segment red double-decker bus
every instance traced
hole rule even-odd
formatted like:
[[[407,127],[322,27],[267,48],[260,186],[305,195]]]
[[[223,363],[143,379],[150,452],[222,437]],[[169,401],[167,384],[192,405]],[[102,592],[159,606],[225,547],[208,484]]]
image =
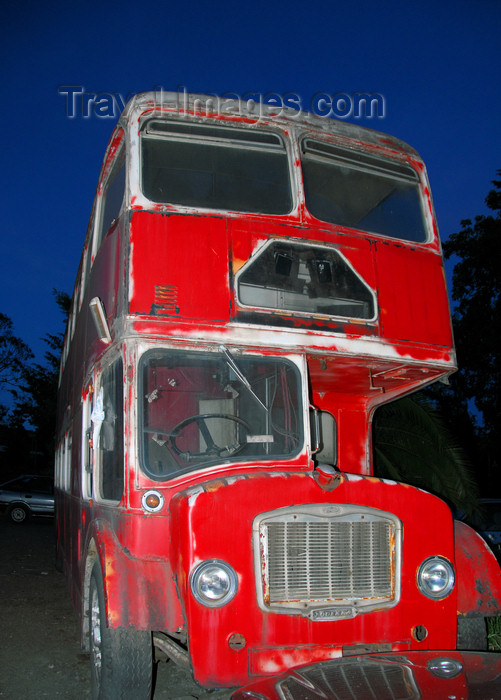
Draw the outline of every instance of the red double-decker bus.
[[[106,151],[76,284],[61,365],[56,472],[58,559],[66,572],[81,625],[83,647],[90,652],[94,698],[149,698],[157,650],[192,670],[195,680],[207,687],[237,686],[296,665],[345,656],[386,651],[474,648],[485,643],[485,616],[499,614],[501,596],[498,565],[481,538],[464,524],[455,523],[447,504],[422,490],[372,476],[371,422],[377,407],[449,375],[456,367],[440,244],[424,165],[416,152],[401,141],[351,124],[259,105],[259,119],[243,113],[238,101],[221,104],[209,97],[146,93],[133,98],[119,120]]]

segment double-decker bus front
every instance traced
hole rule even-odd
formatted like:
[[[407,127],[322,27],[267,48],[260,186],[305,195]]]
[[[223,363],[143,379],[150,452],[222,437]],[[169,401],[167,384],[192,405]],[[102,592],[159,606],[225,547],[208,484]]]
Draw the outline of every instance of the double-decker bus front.
[[[81,619],[83,644],[91,653],[95,697],[149,697],[155,648],[191,670],[197,681],[207,687],[234,686],[305,663],[362,653],[455,648],[482,643],[484,616],[499,612],[499,570],[493,557],[472,530],[455,523],[446,504],[425,491],[372,477],[371,422],[376,407],[450,374],[455,361],[440,247],[423,163],[412,149],[385,135],[319,118],[274,115],[271,107],[262,120],[246,120],[235,108],[216,115],[199,98],[181,109],[174,96],[137,96],[125,110],[106,153],[76,289],[63,359],[57,462],[58,548]]]

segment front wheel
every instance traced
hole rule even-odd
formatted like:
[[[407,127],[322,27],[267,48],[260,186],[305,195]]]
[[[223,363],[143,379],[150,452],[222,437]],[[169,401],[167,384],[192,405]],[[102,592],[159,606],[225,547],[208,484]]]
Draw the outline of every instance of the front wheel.
[[[124,628],[111,628],[107,627],[104,599],[103,579],[100,565],[97,561],[91,574],[89,598],[91,677],[92,696],[94,700],[150,700],[152,690],[153,656],[152,637],[150,632]]]

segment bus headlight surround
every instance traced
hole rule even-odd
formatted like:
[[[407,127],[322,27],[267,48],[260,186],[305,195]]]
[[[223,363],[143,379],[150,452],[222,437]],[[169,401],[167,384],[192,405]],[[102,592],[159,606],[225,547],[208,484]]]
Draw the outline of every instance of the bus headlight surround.
[[[201,562],[193,571],[190,578],[190,584],[192,592],[196,600],[205,606],[213,608],[220,607],[228,603],[235,596],[238,586],[238,581],[236,573],[230,565],[222,560],[214,559]]]
[[[440,556],[433,556],[424,560],[420,566],[417,575],[417,584],[420,591],[426,596],[432,599],[439,600],[448,596],[454,588],[455,582],[455,575],[453,566],[448,560]]]

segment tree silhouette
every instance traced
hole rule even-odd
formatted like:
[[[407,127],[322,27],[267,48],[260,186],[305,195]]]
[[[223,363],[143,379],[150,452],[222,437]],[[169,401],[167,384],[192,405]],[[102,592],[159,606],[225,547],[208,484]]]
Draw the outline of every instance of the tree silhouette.
[[[11,318],[0,312],[0,386],[2,389],[9,388],[16,386],[26,363],[33,357],[32,353],[28,346],[20,339],[13,335],[13,324]]]
[[[376,475],[413,485],[433,493],[447,502],[455,511],[470,515],[476,511],[478,504],[478,489],[469,460],[442,419],[433,401],[419,393],[382,406],[376,411],[373,423],[374,457],[374,470]]]
[[[21,382],[24,369],[33,357],[32,352],[24,342],[13,334],[13,324],[11,318],[0,312],[0,390],[5,405],[0,404],[0,482],[16,474],[18,469],[30,464],[30,449],[29,438],[24,427],[19,428],[10,426],[9,424],[12,395]]]
[[[476,505],[478,492],[473,473],[486,494],[496,482],[500,465],[501,436],[501,353],[499,344],[501,333],[501,180],[496,180],[485,201],[495,215],[479,215],[474,220],[462,220],[462,231],[452,234],[443,245],[445,257],[454,259],[452,298],[455,303],[453,321],[459,371],[451,377],[450,386],[431,387],[423,392],[382,407],[375,414],[373,430],[374,440],[374,466],[377,474],[422,487],[439,495],[460,511],[470,516]]]
[[[33,451],[37,453],[43,469],[48,471],[52,470],[53,460],[59,364],[64,337],[64,332],[56,334],[46,334],[43,339],[49,348],[45,354],[45,364],[25,364],[21,370],[21,378],[16,389],[12,392],[15,398],[15,404],[10,417],[10,427],[20,430],[23,426],[28,426],[31,430],[30,438],[33,444]],[[59,291],[53,290],[56,302],[67,321],[71,300],[68,294]]]
[[[500,454],[501,446],[501,268],[501,180],[493,180],[494,187],[486,197],[485,203],[494,215],[478,215],[473,222],[468,219],[461,221],[462,229],[457,233],[452,234],[443,246],[445,257],[456,259],[453,274],[452,298],[455,303],[453,322],[458,357],[459,371],[451,383],[457,401],[465,400],[474,406],[477,417],[477,457],[483,472],[487,473],[486,484],[496,477],[501,464]]]

